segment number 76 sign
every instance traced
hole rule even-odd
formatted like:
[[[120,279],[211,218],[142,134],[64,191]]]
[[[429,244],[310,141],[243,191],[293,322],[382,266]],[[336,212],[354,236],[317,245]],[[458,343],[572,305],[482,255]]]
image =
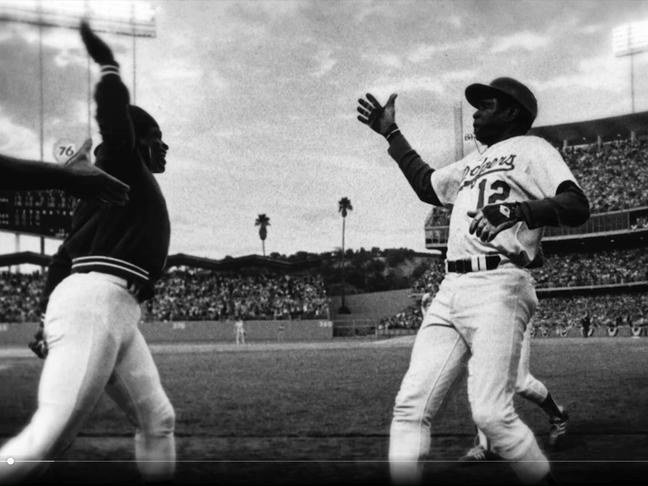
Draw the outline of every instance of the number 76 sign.
[[[61,139],[54,144],[53,153],[55,160],[59,163],[63,163],[69,159],[76,151],[76,143],[67,139]]]

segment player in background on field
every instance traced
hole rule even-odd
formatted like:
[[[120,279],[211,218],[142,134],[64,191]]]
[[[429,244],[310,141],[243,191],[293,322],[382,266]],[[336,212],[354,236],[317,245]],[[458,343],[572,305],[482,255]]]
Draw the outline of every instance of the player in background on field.
[[[86,22],[80,25],[81,37],[89,54],[101,67],[101,78],[95,90],[96,114],[103,142],[96,148],[97,166],[130,185],[130,198],[125,206],[106,206],[93,201],[81,201],[74,214],[70,233],[60,247],[49,268],[44,294],[46,309],[44,332],[47,353],[38,388],[38,407],[29,424],[0,449],[0,485],[12,484],[28,479],[48,465],[41,461],[55,458],[70,445],[106,390],[135,426],[135,458],[142,477],[147,482],[172,480],[175,470],[174,411],[161,384],[158,371],[138,326],[141,313],[140,303],[152,297],[155,282],[162,273],[168,253],[170,226],[165,200],[153,174],[165,172],[167,146],[163,141],[158,123],[141,108],[129,104],[129,92],[120,77],[119,68],[111,50],[91,29]]]
[[[236,319],[235,324],[235,341],[237,345],[241,344],[245,344],[245,336],[246,332],[244,328],[244,323],[242,318],[239,314]]]
[[[358,120],[387,139],[389,151],[419,198],[424,202],[438,206],[452,206],[446,260],[446,274],[417,334],[407,372],[396,397],[390,433],[389,456],[392,479],[396,484],[419,484],[422,478],[422,459],[430,452],[430,424],[468,365],[467,387],[473,422],[486,434],[494,452],[508,462],[524,484],[555,484],[548,462],[531,431],[517,415],[513,402],[525,331],[538,304],[529,268],[543,263],[540,243],[544,226],[579,226],[589,218],[589,203],[558,151],[543,139],[526,135],[537,114],[537,100],[528,88],[513,78],[497,78],[488,85],[472,84],[464,91],[468,102],[476,108],[473,118],[474,137],[486,147],[483,152],[476,151],[461,160],[436,170],[423,161],[407,142],[395,121],[395,94],[391,95],[384,107],[370,94],[358,101]]]
[[[91,140],[86,140],[78,152],[69,159],[63,165],[15,158],[0,154],[0,190],[5,191],[36,190],[57,189],[65,191],[80,198],[96,199],[108,203],[124,205],[128,199],[128,186],[90,163],[89,152],[91,145]]]

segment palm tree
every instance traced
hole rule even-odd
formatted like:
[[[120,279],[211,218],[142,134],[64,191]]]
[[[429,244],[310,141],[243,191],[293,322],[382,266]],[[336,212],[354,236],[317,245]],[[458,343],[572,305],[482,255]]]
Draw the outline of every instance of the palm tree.
[[[345,313],[350,313],[349,309],[345,306],[345,270],[344,266],[345,242],[345,222],[348,212],[353,210],[351,202],[347,197],[342,197],[338,202],[338,210],[341,214],[343,219],[342,230],[342,248],[341,246],[342,254],[342,296],[341,303],[340,312]]]
[[[267,235],[267,227],[270,226],[270,221],[269,216],[268,218],[264,212],[263,214],[259,214],[255,222],[255,226],[259,226],[259,236],[262,242],[262,247],[263,255],[265,258],[265,242]]]

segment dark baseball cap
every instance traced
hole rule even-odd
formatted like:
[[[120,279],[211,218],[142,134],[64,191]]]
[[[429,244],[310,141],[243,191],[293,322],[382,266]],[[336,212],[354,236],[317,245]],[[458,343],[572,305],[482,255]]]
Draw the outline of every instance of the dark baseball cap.
[[[466,100],[473,106],[477,108],[480,101],[484,99],[497,97],[503,94],[516,101],[531,114],[533,121],[537,115],[537,101],[535,97],[528,87],[513,78],[505,77],[495,78],[489,85],[476,83],[468,86],[465,91]]]

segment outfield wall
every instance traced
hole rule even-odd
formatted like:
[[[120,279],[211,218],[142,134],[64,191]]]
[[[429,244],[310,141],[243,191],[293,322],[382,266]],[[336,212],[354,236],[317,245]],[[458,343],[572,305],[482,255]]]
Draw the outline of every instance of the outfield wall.
[[[147,341],[152,343],[165,342],[235,342],[234,321],[180,321],[176,322],[144,322],[139,325]],[[283,320],[281,321],[245,321],[246,340],[250,342],[266,341],[324,341],[334,339],[334,322],[327,320]],[[338,336],[374,336],[382,338],[415,333],[417,331],[404,329],[376,330],[376,323],[350,320],[336,324]],[[0,323],[0,346],[25,346],[32,338],[38,327],[38,323]],[[572,328],[562,337],[558,329],[550,330],[545,337],[538,331],[534,339],[543,338],[582,337],[580,328]],[[607,327],[597,327],[592,330],[591,337],[609,337]],[[629,326],[620,326],[617,332],[617,337],[633,337],[633,332]],[[637,337],[648,337],[648,328],[642,328]]]
[[[234,321],[179,321],[177,322],[144,322],[140,324],[140,329],[148,342],[235,342]],[[333,336],[333,323],[329,320],[284,320],[278,321],[264,320],[255,321],[250,320],[243,323],[246,331],[246,341],[318,341],[331,340]],[[0,324],[0,345],[26,345],[31,339],[38,327],[38,323],[21,323],[19,324]]]
[[[341,296],[330,296],[331,300],[331,316],[333,320],[374,319],[378,320],[384,317],[391,316],[401,311],[413,303],[411,296],[412,289],[401,289],[399,290],[385,291],[360,294],[351,294],[345,296],[345,303],[350,310],[352,314],[339,314],[338,311],[341,305]]]

